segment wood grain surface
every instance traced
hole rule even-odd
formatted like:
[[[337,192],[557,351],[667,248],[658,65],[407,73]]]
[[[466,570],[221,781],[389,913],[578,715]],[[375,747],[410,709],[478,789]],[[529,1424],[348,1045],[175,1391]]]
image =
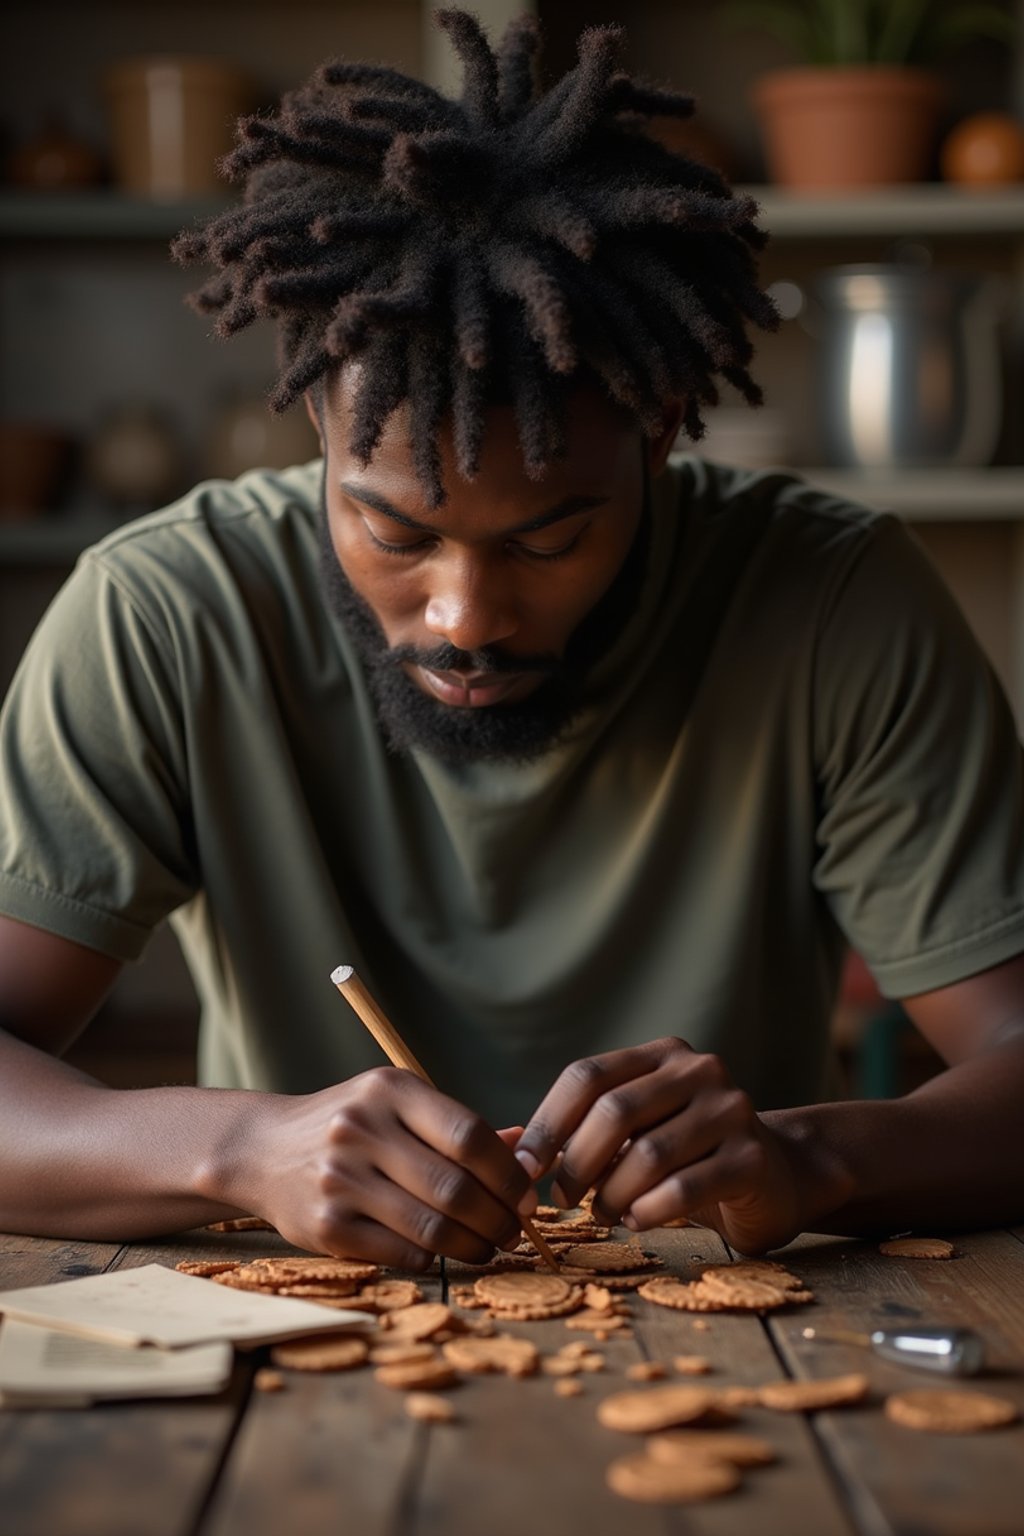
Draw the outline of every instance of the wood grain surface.
[[[1022,1229],[953,1236],[958,1256],[946,1262],[884,1258],[873,1243],[807,1236],[779,1254],[815,1291],[816,1303],[766,1317],[713,1314],[699,1319],[634,1299],[634,1337],[598,1343],[607,1370],[580,1378],[581,1396],[557,1397],[552,1378],[469,1377],[447,1395],[458,1414],[454,1425],[426,1425],[405,1416],[402,1393],[379,1386],[367,1369],[324,1376],[289,1372],[284,1392],[252,1391],[252,1375],[267,1351],[239,1355],[229,1390],[215,1398],[105,1405],[86,1410],[0,1412],[0,1531],[3,1536],[343,1536],[716,1536],[1018,1536],[1024,1532],[1024,1428],[1020,1425],[982,1436],[923,1435],[891,1424],[880,1411],[887,1392],[941,1383],[861,1349],[802,1339],[804,1325],[863,1329],[910,1320],[967,1324],[983,1334],[991,1361],[986,1375],[966,1385],[1012,1398],[1024,1413],[1024,1233]],[[866,1371],[872,1384],[868,1406],[813,1415],[744,1408],[737,1427],[767,1438],[779,1453],[776,1465],[746,1472],[741,1489],[727,1498],[675,1509],[627,1503],[605,1488],[607,1463],[643,1442],[599,1426],[594,1412],[602,1397],[627,1386],[625,1366],[645,1358],[669,1365],[676,1354],[703,1354],[714,1368],[702,1381],[718,1386]],[[126,1265],[290,1251],[271,1232],[201,1233],[125,1246],[0,1237],[0,1287],[48,1282]],[[685,1279],[731,1256],[714,1233],[686,1228],[646,1234],[640,1240]],[[545,1354],[582,1335],[553,1320],[500,1326],[534,1340]],[[419,1281],[433,1298],[440,1296],[440,1277]]]

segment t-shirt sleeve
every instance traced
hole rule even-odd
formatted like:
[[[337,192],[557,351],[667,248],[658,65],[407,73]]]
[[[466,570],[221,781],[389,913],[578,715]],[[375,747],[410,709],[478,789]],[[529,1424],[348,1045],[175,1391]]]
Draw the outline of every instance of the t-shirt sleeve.
[[[820,799],[815,880],[852,946],[864,957],[883,991],[899,998],[950,984],[1024,952],[1024,766],[1013,716],[1002,689],[955,603],[917,546],[894,519],[879,520],[826,608],[815,659],[814,744]]]
[[[137,959],[158,922],[194,894],[197,883],[188,807],[187,756],[173,639],[144,616],[120,578],[95,555],[87,555],[54,601],[27,648],[0,715],[0,912],[123,960]]]

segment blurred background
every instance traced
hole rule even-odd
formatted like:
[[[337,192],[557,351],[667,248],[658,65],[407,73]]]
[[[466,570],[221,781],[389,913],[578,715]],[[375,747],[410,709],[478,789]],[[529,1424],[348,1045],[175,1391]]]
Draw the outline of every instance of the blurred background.
[[[786,320],[759,348],[766,406],[755,414],[724,397],[701,451],[731,463],[797,465],[809,479],[906,517],[956,593],[1024,719],[1024,0],[962,5],[954,0],[767,0],[756,6],[725,0],[477,0],[471,7],[495,32],[521,9],[539,13],[546,35],[545,77],[570,67],[581,28],[614,20],[627,26],[626,67],[656,83],[697,95],[694,122],[657,121],[655,131],[755,192],[772,239],[762,267]],[[82,549],[120,521],[166,503],[204,477],[312,458],[317,446],[302,412],[271,419],[263,402],[273,371],[272,336],[255,330],[218,344],[182,301],[199,276],[172,266],[167,247],[173,235],[232,196],[215,171],[238,113],[270,104],[330,55],[389,63],[453,92],[459,75],[421,0],[5,0],[0,105],[0,693],[5,689],[33,627]],[[193,992],[172,940],[164,934],[123,978],[77,1058],[111,1082],[189,1081],[195,1029]],[[835,1026],[851,1092],[902,1092],[936,1066],[854,959]]]

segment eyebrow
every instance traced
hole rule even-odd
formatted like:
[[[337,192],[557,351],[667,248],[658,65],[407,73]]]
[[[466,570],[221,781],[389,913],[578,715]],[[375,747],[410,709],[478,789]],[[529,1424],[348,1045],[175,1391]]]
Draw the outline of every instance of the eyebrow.
[[[508,537],[540,530],[584,511],[593,510],[606,504],[610,498],[590,495],[571,495],[541,514],[523,523],[502,531],[500,537]],[[353,499],[402,525],[418,532],[437,533],[437,527],[416,520],[399,511],[383,496],[364,487],[344,481],[340,483],[340,489]]]

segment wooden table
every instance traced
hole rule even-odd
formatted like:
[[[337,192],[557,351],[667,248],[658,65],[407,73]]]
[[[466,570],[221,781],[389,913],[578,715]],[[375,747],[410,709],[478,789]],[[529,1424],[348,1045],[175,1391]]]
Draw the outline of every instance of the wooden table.
[[[818,1302],[768,1317],[712,1315],[699,1331],[691,1317],[635,1300],[635,1337],[598,1345],[608,1359],[605,1373],[582,1376],[583,1396],[559,1398],[550,1377],[469,1379],[451,1393],[460,1422],[432,1427],[406,1418],[401,1394],[376,1384],[369,1369],[325,1376],[289,1373],[286,1390],[272,1394],[251,1391],[252,1375],[266,1353],[238,1357],[230,1390],[215,1398],[109,1404],[86,1410],[0,1412],[0,1531],[3,1536],[429,1536],[645,1536],[649,1533],[719,1536],[1021,1536],[1024,1531],[1024,1424],[973,1437],[923,1434],[893,1426],[880,1411],[887,1392],[942,1382],[851,1347],[808,1343],[800,1335],[805,1324],[862,1329],[914,1319],[971,1325],[985,1338],[991,1366],[972,1386],[1013,1399],[1024,1414],[1024,1232],[1024,1228],[955,1237],[958,1256],[949,1262],[885,1259],[872,1244],[809,1236],[782,1252],[815,1292]],[[738,1427],[766,1436],[778,1450],[778,1464],[747,1473],[741,1490],[717,1501],[674,1509],[628,1503],[605,1489],[607,1463],[640,1443],[597,1425],[594,1408],[602,1396],[625,1387],[624,1366],[645,1358],[668,1361],[677,1352],[708,1355],[716,1386],[867,1370],[873,1386],[868,1406],[807,1415],[745,1409]],[[48,1282],[126,1265],[286,1251],[274,1235],[193,1233],[157,1244],[119,1245],[0,1237],[0,1289]],[[693,1229],[643,1235],[683,1275],[698,1261],[723,1261],[729,1255],[715,1235]],[[512,1326],[550,1352],[579,1335],[553,1320]]]

